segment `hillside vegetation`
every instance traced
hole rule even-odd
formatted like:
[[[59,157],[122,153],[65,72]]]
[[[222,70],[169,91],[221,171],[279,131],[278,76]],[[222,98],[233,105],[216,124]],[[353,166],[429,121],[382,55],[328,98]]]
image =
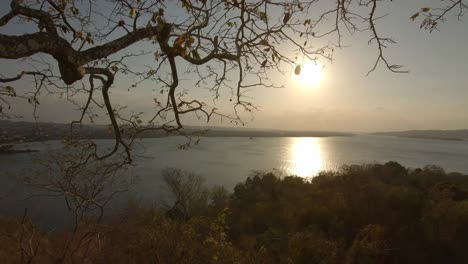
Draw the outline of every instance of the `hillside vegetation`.
[[[39,232],[24,220],[2,219],[0,228],[0,259],[18,263],[30,259],[32,263],[64,262],[87,263],[361,263],[468,263],[468,176],[455,173],[446,173],[438,167],[429,166],[422,169],[409,170],[394,162],[389,162],[383,165],[346,166],[338,171],[321,173],[316,177],[309,180],[298,177],[278,177],[272,173],[256,174],[236,186],[231,194],[222,187],[206,188],[198,175],[173,169],[164,170],[164,178],[176,201],[171,208],[150,207],[144,204],[134,202],[129,204],[126,209],[115,213],[92,231],[97,235],[80,236],[89,231],[84,224],[83,230],[74,235],[85,239],[69,240],[71,231]]]

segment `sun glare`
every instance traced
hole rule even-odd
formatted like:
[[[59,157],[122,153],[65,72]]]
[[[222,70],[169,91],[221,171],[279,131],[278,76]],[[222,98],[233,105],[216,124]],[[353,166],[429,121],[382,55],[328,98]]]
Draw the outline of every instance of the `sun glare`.
[[[317,63],[312,61],[308,61],[303,64],[301,68],[301,73],[297,76],[296,76],[302,87],[307,88],[313,88],[318,86],[323,77],[323,66]]]
[[[290,159],[291,165],[289,170],[293,174],[302,177],[308,177],[315,176],[322,168],[322,158],[320,144],[317,138],[305,138],[300,137],[296,138],[292,138],[292,146],[290,154]]]

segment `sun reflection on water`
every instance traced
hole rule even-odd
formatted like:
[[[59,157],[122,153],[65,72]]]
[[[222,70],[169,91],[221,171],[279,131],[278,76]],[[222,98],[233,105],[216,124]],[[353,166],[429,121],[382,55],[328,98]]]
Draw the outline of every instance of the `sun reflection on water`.
[[[290,173],[299,176],[304,177],[308,177],[315,176],[318,172],[322,170],[322,156],[320,144],[319,140],[316,138],[292,138],[290,153]]]

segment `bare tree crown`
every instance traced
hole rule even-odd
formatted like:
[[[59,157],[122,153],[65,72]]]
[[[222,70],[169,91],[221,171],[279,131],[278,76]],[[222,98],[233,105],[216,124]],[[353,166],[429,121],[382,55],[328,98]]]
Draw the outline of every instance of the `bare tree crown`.
[[[25,66],[24,70],[13,76],[0,75],[0,113],[4,118],[8,109],[19,99],[26,100],[36,108],[39,104],[39,95],[44,94],[66,94],[71,101],[74,95],[85,95],[87,99],[77,103],[82,116],[71,124],[81,124],[86,117],[93,119],[92,106],[104,109],[109,119],[110,129],[115,137],[115,145],[109,153],[98,155],[95,150],[90,157],[101,159],[111,156],[122,146],[130,162],[130,139],[142,132],[149,130],[180,131],[183,126],[182,117],[190,114],[209,120],[216,116],[242,124],[240,112],[251,112],[257,110],[244,91],[257,86],[278,87],[282,85],[269,81],[268,73],[289,71],[300,74],[302,60],[331,60],[335,47],[341,47],[342,32],[370,32],[369,42],[377,48],[376,60],[370,73],[381,63],[392,72],[405,72],[400,65],[392,64],[385,58],[384,49],[394,40],[380,35],[375,23],[383,14],[378,13],[378,6],[392,1],[366,0],[307,1],[190,0],[169,1],[159,0],[104,0],[100,1],[70,0],[12,0],[10,6],[0,19],[0,58]],[[110,101],[109,92],[113,86],[119,86],[118,78],[129,78],[124,76],[133,76],[133,88],[144,82],[151,82],[162,88],[160,97],[154,98],[156,111],[150,120],[143,122],[138,114],[125,115]],[[196,78],[194,86],[202,85],[209,88],[215,101],[221,96],[221,89],[230,89],[232,96],[231,100],[234,111],[230,114],[223,113],[208,102],[190,98],[190,90],[180,90],[180,64],[192,65],[189,69]],[[432,31],[454,10],[460,17],[466,9],[465,1],[452,1],[441,1],[442,7],[424,7],[410,19],[422,18],[422,27]],[[127,60],[140,56],[154,56],[154,65],[143,70]],[[29,77],[35,85],[32,89],[20,94],[15,87],[15,82]],[[4,34],[1,29],[12,24],[25,34],[13,35]],[[129,46],[144,42],[146,50],[139,52]],[[96,149],[95,144],[89,144],[89,148]]]

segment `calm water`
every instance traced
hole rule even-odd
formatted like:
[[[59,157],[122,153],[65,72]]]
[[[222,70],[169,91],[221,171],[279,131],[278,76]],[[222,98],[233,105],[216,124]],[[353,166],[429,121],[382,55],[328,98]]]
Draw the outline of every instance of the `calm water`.
[[[202,138],[200,144],[188,150],[178,150],[177,145],[185,142],[183,138],[176,137],[166,138],[144,139],[137,152],[146,157],[137,159],[137,165],[131,171],[138,179],[132,190],[133,195],[142,199],[159,200],[163,195],[160,173],[163,168],[174,167],[195,172],[204,176],[209,185],[223,185],[230,189],[250,175],[253,170],[266,171],[279,170],[284,173],[306,177],[315,175],[319,170],[334,170],[345,164],[359,164],[377,162],[383,163],[391,160],[413,168],[431,164],[440,166],[446,170],[468,173],[468,142],[402,138],[382,136],[359,135],[351,137],[303,138]],[[14,194],[16,200],[20,200],[19,194],[24,192],[23,187],[16,182],[15,175],[20,171],[27,173],[34,168],[34,160],[46,155],[48,150],[60,148],[60,142],[28,143],[22,147],[40,149],[40,153],[10,155],[0,155],[0,198],[8,193]],[[32,202],[30,199],[16,203],[16,212],[28,205],[34,204],[34,208],[42,208],[38,214],[43,214],[47,211],[63,210],[63,205],[59,203],[52,204],[44,200]],[[111,141],[102,140],[102,145]],[[49,212],[47,217],[51,217]]]

